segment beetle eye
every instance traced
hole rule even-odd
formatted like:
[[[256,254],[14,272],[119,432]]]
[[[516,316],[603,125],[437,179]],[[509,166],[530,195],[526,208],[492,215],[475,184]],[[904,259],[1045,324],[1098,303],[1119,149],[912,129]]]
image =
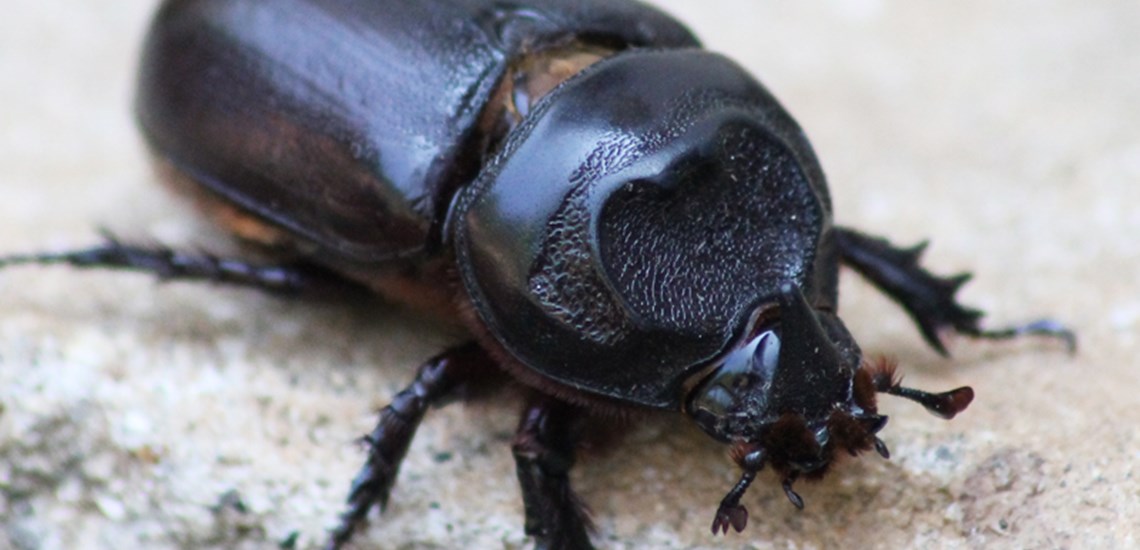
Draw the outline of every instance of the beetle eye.
[[[744,345],[729,353],[721,364],[696,390],[690,400],[688,410],[693,419],[709,434],[722,440],[741,435],[740,430],[747,429],[752,423],[745,420],[758,412],[766,409],[767,396],[778,365],[781,341],[775,328],[770,327],[761,331]]]

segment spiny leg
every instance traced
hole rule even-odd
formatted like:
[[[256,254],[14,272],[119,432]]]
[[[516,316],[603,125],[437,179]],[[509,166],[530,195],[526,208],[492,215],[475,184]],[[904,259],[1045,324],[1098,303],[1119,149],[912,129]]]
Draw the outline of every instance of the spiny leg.
[[[924,242],[907,249],[894,247],[885,239],[869,236],[848,228],[836,228],[836,242],[843,261],[862,275],[904,308],[916,323],[927,343],[942,355],[949,355],[939,335],[940,330],[948,327],[962,334],[977,338],[994,339],[1009,339],[1025,335],[1039,335],[1061,340],[1070,352],[1075,351],[1076,339],[1072,331],[1056,321],[1044,319],[1017,326],[989,330],[981,328],[980,321],[985,312],[959,304],[955,297],[956,291],[972,277],[968,272],[946,277],[938,277],[919,266],[919,260],[928,243]]]
[[[258,266],[239,259],[226,259],[203,253],[184,253],[159,245],[139,245],[124,243],[108,232],[100,231],[105,244],[85,249],[54,253],[42,253],[0,257],[0,268],[17,265],[39,265],[62,264],[88,269],[117,269],[151,273],[162,281],[181,280],[199,280],[253,287],[277,293],[294,294],[348,285],[333,275],[314,266],[305,263]]]
[[[588,535],[592,527],[585,508],[571,489],[568,474],[575,461],[576,430],[580,412],[577,408],[549,397],[539,396],[528,404],[522,416],[512,448],[524,503],[526,533],[536,539],[536,550],[584,550],[593,548]]]
[[[368,459],[352,482],[347,502],[348,508],[342,515],[339,525],[331,532],[325,548],[332,550],[341,548],[364,521],[373,505],[378,505],[381,510],[385,508],[400,465],[405,456],[416,430],[429,407],[441,405],[462,393],[480,378],[495,370],[492,362],[478,345],[470,344],[449,349],[420,366],[413,382],[394,397],[391,403],[380,411],[378,423],[371,433],[362,438],[368,446]]]

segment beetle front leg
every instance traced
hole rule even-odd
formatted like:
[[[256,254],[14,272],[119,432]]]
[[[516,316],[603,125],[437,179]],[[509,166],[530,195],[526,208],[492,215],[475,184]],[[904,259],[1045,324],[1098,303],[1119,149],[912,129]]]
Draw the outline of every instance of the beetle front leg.
[[[341,548],[351,537],[356,528],[364,522],[372,505],[378,505],[381,510],[385,508],[401,463],[405,456],[416,430],[429,407],[445,404],[448,400],[461,394],[466,387],[495,367],[480,347],[473,344],[446,350],[420,366],[413,382],[394,397],[391,403],[380,411],[378,423],[371,433],[361,438],[368,446],[368,459],[354,479],[347,499],[348,509],[342,514],[340,523],[331,533],[325,548],[332,550]]]
[[[568,473],[574,463],[577,438],[574,433],[580,412],[577,408],[549,397],[539,397],[524,410],[512,448],[524,503],[526,533],[536,539],[536,550],[585,550],[593,548],[587,532],[592,528],[585,508],[571,488]]]
[[[938,332],[945,328],[950,328],[962,334],[978,338],[995,339],[1008,339],[1024,335],[1040,335],[1062,340],[1071,353],[1076,347],[1075,333],[1056,321],[1044,319],[1017,326],[995,329],[982,329],[979,323],[985,312],[959,304],[955,297],[956,291],[972,277],[970,273],[962,273],[947,277],[939,277],[920,267],[919,260],[928,243],[924,242],[910,248],[896,248],[885,239],[869,236],[848,228],[835,228],[836,243],[843,262],[861,274],[903,307],[917,324],[926,342],[942,355],[949,355]]]

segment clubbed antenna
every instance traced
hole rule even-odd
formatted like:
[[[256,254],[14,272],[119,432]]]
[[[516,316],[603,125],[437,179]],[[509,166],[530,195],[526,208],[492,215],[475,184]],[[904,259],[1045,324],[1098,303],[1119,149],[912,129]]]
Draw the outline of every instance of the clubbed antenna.
[[[932,393],[901,386],[901,377],[897,373],[897,364],[892,361],[884,359],[871,366],[872,372],[872,377],[876,391],[905,398],[921,404],[931,413],[943,419],[950,419],[967,408],[974,398],[974,393],[971,387],[967,386],[961,387],[942,393]]]
[[[945,392],[935,394],[911,388],[895,385],[880,391],[905,398],[916,402],[922,405],[931,413],[944,419],[950,419],[967,408],[974,398],[974,393],[971,387],[967,386],[961,387]]]

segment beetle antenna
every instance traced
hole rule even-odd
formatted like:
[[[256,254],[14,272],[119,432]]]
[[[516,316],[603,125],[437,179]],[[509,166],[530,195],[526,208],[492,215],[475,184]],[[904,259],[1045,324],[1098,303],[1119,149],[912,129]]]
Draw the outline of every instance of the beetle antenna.
[[[974,393],[971,387],[967,386],[960,387],[949,391],[935,394],[911,388],[899,386],[892,386],[885,391],[885,393],[902,397],[916,402],[922,405],[931,413],[941,418],[949,420],[967,408],[974,398]]]
[[[897,372],[897,363],[888,359],[883,359],[868,366],[871,372],[873,383],[876,391],[901,397],[918,403],[925,407],[927,411],[941,418],[949,420],[967,408],[974,398],[974,392],[971,387],[965,386],[941,393],[932,393],[900,385],[902,378]]]

